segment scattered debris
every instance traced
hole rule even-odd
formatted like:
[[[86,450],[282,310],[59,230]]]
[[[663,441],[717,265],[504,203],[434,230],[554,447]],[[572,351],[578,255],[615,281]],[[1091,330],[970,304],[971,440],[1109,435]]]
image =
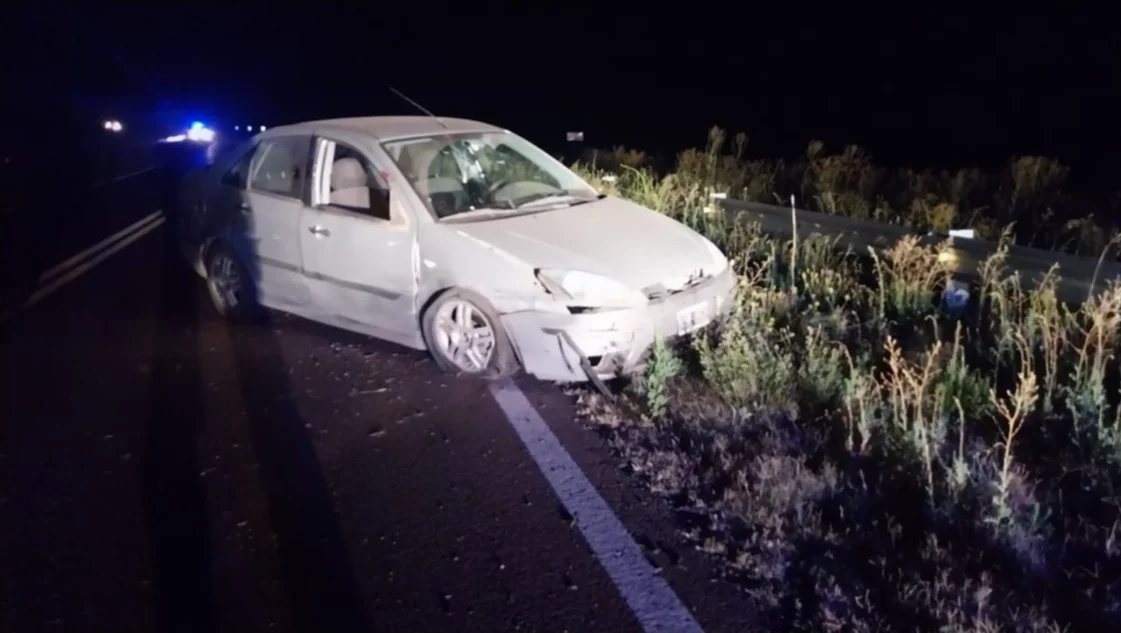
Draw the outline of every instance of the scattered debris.
[[[576,521],[574,516],[562,505],[558,503],[557,510],[560,517],[564,520],[572,527],[576,526]]]
[[[670,565],[672,566],[679,567],[683,566],[681,560],[681,555],[677,552],[675,548],[669,546],[664,543],[659,542],[657,545],[659,551],[666,556]]]
[[[578,587],[568,573],[563,573],[562,578],[563,582],[568,589],[573,591],[578,589]]]
[[[644,535],[636,534],[632,534],[632,538],[646,551],[652,553],[657,552],[659,548],[652,539]]]

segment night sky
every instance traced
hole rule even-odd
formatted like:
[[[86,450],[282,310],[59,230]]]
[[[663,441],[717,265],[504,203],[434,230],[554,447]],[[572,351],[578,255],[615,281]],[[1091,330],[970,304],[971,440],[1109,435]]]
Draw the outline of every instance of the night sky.
[[[508,127],[549,148],[562,147],[565,130],[584,130],[589,145],[623,144],[666,153],[704,142],[706,128],[715,124],[750,135],[749,153],[757,156],[798,155],[815,136],[834,148],[860,143],[880,162],[893,165],[931,166],[996,165],[1012,154],[1037,153],[1061,157],[1085,180],[1115,185],[1121,168],[1121,13],[1118,3],[1087,4],[1088,9],[973,3],[955,7],[945,3],[894,4],[891,11],[858,10],[834,2],[827,11],[805,2],[783,10],[750,8],[738,14],[717,3],[648,4],[641,10],[544,9],[533,4],[454,3],[455,11],[415,1],[412,12],[368,3],[331,10],[318,3],[273,3],[256,8],[208,7],[113,8],[47,3],[6,11],[3,51],[6,121],[50,115],[96,121],[115,112],[172,129],[198,117],[219,127],[242,123],[267,124],[346,115],[409,113],[411,109],[387,91],[390,84],[440,114],[478,118]]]

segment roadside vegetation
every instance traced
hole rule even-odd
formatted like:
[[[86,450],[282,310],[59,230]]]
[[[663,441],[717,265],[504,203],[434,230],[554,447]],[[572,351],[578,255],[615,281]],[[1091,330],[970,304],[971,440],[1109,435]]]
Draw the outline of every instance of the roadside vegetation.
[[[588,390],[578,390],[582,410],[607,434],[631,471],[674,505],[685,536],[721,561],[728,577],[755,598],[774,630],[833,631],[1084,631],[1121,629],[1121,421],[1116,354],[1121,326],[1121,282],[1115,282],[1083,306],[1068,306],[1057,299],[1058,270],[1030,289],[1004,265],[1007,244],[1030,239],[1014,228],[996,229],[1013,215],[1057,200],[1060,166],[1045,159],[1017,159],[994,190],[977,174],[910,175],[909,185],[881,203],[870,196],[893,190],[857,149],[826,157],[814,145],[801,167],[744,160],[742,139],[726,150],[717,129],[707,150],[681,153],[675,171],[663,175],[644,167],[639,153],[620,151],[613,164],[576,165],[598,187],[674,216],[715,240],[732,259],[740,281],[733,317],[687,340],[656,348],[645,376],[631,382],[614,403]],[[968,305],[955,311],[940,301],[950,273],[935,248],[908,239],[881,254],[847,252],[820,235],[802,236],[797,243],[773,239],[751,226],[731,226],[708,208],[710,190],[761,200],[787,196],[793,181],[798,199],[816,201],[809,207],[927,228],[960,227],[964,216],[1004,246],[986,262]],[[1095,249],[1117,241],[1100,228]],[[985,195],[995,212],[981,216]]]
[[[1107,197],[1094,198],[1065,191],[1071,170],[1054,159],[1036,156],[1013,157],[995,174],[976,168],[945,170],[890,169],[876,165],[864,149],[851,145],[830,153],[821,141],[810,141],[803,156],[795,160],[749,159],[747,135],[740,134],[729,140],[723,130],[712,128],[706,148],[685,150],[669,165],[643,152],[623,147],[585,150],[577,165],[592,175],[618,175],[618,188],[664,206],[682,204],[682,198],[712,190],[740,199],[786,206],[794,195],[799,208],[941,232],[951,228],[973,228],[979,238],[994,240],[1011,224],[1014,243],[1076,254],[1097,256],[1117,232],[1121,221],[1121,191]]]

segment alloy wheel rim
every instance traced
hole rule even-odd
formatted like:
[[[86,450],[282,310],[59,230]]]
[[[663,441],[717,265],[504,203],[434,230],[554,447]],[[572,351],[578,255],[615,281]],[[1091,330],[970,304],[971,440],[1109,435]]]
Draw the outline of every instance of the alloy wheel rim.
[[[232,258],[225,254],[221,254],[216,257],[209,275],[208,284],[214,302],[224,311],[236,308],[240,302],[241,279],[235,263]]]
[[[489,365],[494,352],[495,343],[494,328],[484,313],[467,301],[453,300],[443,304],[437,312],[435,326],[436,342],[440,352],[444,357],[465,373],[477,374],[485,370]]]

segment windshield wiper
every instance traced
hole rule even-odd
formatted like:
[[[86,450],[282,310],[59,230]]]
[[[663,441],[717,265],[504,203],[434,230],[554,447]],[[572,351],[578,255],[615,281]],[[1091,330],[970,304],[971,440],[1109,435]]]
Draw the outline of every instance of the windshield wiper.
[[[567,192],[560,191],[562,192],[539,192],[530,194],[517,198],[511,200],[512,207],[516,209],[520,208],[528,204],[550,198],[563,197],[569,195]]]
[[[605,194],[597,194],[596,196],[590,197],[581,198],[571,203],[570,207],[571,206],[593,202],[604,199],[608,196]]]
[[[458,222],[467,222],[493,219],[525,213],[534,213],[548,210],[549,207],[536,208],[528,206],[536,202],[544,201],[548,198],[572,198],[572,200],[558,200],[554,204],[572,206],[589,203],[606,198],[606,194],[600,194],[593,196],[583,196],[566,193],[536,193],[522,197],[519,201],[505,200],[505,206],[483,206],[462,211],[442,217],[439,221]]]
[[[470,221],[490,219],[513,214],[516,210],[512,207],[482,206],[453,213],[442,217],[439,221]]]
[[[591,198],[567,192],[552,192],[548,193],[540,192],[539,193],[529,194],[513,201],[513,208],[520,209],[531,204],[544,201],[550,198],[570,198],[575,199],[566,202],[556,201],[555,204],[560,204],[564,203],[569,206],[589,202],[600,199],[599,195]]]

